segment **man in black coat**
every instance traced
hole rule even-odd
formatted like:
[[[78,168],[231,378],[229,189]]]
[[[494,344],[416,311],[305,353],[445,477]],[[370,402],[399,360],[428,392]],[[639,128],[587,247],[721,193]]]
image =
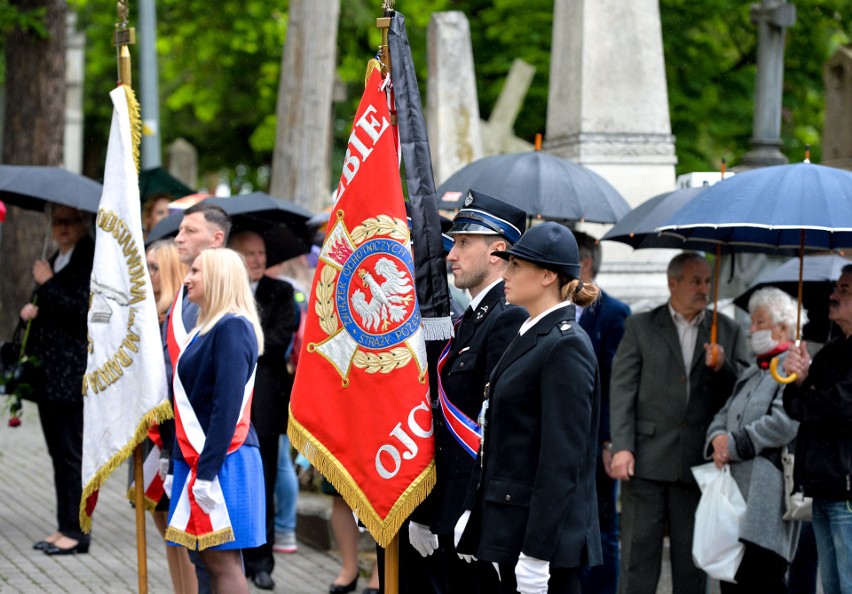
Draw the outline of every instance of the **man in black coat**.
[[[457,423],[475,423],[479,416],[487,378],[527,317],[526,310],[506,304],[502,278],[507,262],[491,252],[507,249],[519,239],[525,227],[525,214],[523,210],[471,189],[449,232],[455,241],[447,259],[453,272],[455,287],[469,290],[472,299],[456,328],[456,337],[448,344],[444,360],[439,363],[441,386],[446,397],[439,398],[440,408],[435,413],[435,431],[437,482],[427,506],[429,512],[428,527],[419,513],[408,526],[411,544],[423,555],[431,554],[439,543],[449,592],[469,594],[495,592],[499,590],[498,576],[490,563],[465,563],[456,555],[453,543],[454,526],[462,513],[466,490],[472,473],[479,442],[475,435],[468,432],[469,442],[462,445],[464,433]]]
[[[266,250],[263,238],[252,231],[243,231],[232,236],[230,246],[245,258],[260,317],[260,321],[264,334],[264,352],[258,360],[252,404],[251,419],[257,433],[264,470],[266,509],[267,543],[259,547],[243,550],[246,573],[259,589],[275,589],[271,575],[274,567],[274,490],[276,479],[279,437],[286,430],[290,395],[293,379],[286,367],[286,352],[298,327],[298,318],[293,287],[289,283],[266,276]]]
[[[611,450],[609,412],[609,389],[613,358],[624,333],[625,322],[631,313],[629,306],[602,290],[599,299],[588,308],[577,308],[579,324],[588,334],[597,359],[601,383],[601,402],[598,432],[598,457],[596,471],[596,485],[603,564],[584,570],[581,580],[584,594],[616,594],[619,569],[619,551],[616,500],[616,482],[608,474],[612,455]],[[580,260],[580,280],[586,283],[594,283],[601,265],[602,253],[599,241],[583,232],[573,232],[578,244]]]

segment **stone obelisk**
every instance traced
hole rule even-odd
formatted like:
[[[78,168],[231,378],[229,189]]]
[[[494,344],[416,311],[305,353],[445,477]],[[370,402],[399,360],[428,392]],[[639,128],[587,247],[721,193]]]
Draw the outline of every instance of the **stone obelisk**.
[[[660,15],[658,0],[555,0],[545,150],[587,166],[603,176],[634,206],[655,195],[674,189],[676,156],[670,122]],[[622,244],[603,242],[604,264],[599,280],[608,291],[642,309],[665,300],[666,294],[665,265],[674,252],[666,250],[634,250]],[[582,225],[583,229],[598,238],[606,230],[600,226]]]

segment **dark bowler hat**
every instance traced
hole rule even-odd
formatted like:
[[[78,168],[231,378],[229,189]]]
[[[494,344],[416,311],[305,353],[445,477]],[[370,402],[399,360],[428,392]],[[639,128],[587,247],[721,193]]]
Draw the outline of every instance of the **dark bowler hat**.
[[[463,208],[459,210],[453,220],[453,226],[447,231],[447,235],[460,234],[472,234],[497,235],[502,237],[512,244],[518,241],[522,234],[525,227],[526,213],[522,210],[512,205],[477,191],[471,189],[463,203]]]
[[[554,222],[546,222],[530,228],[509,250],[492,252],[492,254],[507,260],[512,256],[535,264],[543,268],[563,274],[572,279],[578,278],[580,270],[578,245],[574,236],[570,230],[564,226]]]

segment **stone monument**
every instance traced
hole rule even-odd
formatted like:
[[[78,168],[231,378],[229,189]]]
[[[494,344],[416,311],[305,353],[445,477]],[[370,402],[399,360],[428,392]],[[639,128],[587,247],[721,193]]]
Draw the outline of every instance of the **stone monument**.
[[[852,46],[840,47],[828,61],[824,69],[825,93],[826,100],[823,139],[823,164],[845,169],[852,170]]]
[[[783,0],[763,0],[762,4],[754,4],[751,8],[751,19],[758,27],[758,48],[752,148],[743,158],[743,168],[753,168],[787,163],[787,158],[780,152],[781,140],[780,135],[783,88],[784,50],[786,30],[794,24],[796,16],[795,6]]]
[[[65,73],[66,83],[65,118],[63,164],[64,168],[78,174],[82,173],[83,153],[84,98],[85,60],[84,60],[86,36],[84,32],[77,31],[77,14],[70,9],[66,14],[66,69]]]
[[[655,195],[674,189],[676,156],[670,121],[658,0],[555,0],[545,150],[587,166],[603,176],[634,206]],[[665,267],[674,252],[670,250],[633,250],[623,244],[604,242],[604,266],[597,280],[612,294],[631,303],[638,311],[663,302],[667,296]],[[579,224],[585,231],[599,238],[606,230],[604,226]]]
[[[461,167],[483,156],[482,136],[469,24],[467,18],[461,11],[434,12],[428,26],[428,62],[429,72],[426,105],[426,115],[435,182],[438,186]]]

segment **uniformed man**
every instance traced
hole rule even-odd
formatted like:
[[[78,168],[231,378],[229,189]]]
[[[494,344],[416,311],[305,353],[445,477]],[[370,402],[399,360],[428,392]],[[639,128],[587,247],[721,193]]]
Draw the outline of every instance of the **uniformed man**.
[[[471,189],[448,232],[455,242],[447,257],[456,288],[470,291],[471,301],[457,325],[455,338],[447,345],[439,363],[439,410],[435,415],[435,430],[437,482],[428,506],[428,520],[416,513],[409,525],[410,543],[425,557],[439,547],[449,592],[468,594],[497,592],[500,581],[491,563],[466,564],[456,555],[453,543],[453,529],[463,510],[463,504],[479,444],[477,420],[482,405],[484,388],[488,377],[527,316],[525,309],[511,306],[506,302],[502,277],[508,263],[491,252],[507,250],[519,239],[525,227],[526,214],[518,208]]]

